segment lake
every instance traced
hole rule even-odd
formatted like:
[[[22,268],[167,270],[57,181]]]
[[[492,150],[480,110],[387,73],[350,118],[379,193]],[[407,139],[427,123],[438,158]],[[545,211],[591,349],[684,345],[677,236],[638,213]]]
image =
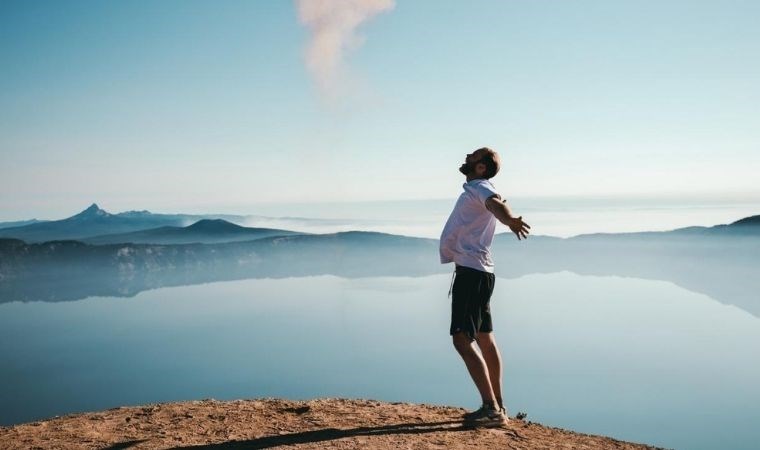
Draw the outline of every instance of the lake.
[[[300,399],[330,396],[441,404],[476,408],[480,399],[448,337],[450,274],[414,278],[382,277],[348,279],[331,276],[231,281],[149,290],[130,298],[93,297],[77,301],[54,303],[0,303],[0,405],[0,426],[74,412],[99,410],[117,406],[205,398],[229,399],[273,396]],[[758,448],[760,415],[760,318],[666,282],[632,278],[583,276],[562,272],[530,275],[515,279],[497,278],[492,304],[495,330],[505,363],[505,396],[511,416],[523,410],[530,420],[557,427],[679,449]]]

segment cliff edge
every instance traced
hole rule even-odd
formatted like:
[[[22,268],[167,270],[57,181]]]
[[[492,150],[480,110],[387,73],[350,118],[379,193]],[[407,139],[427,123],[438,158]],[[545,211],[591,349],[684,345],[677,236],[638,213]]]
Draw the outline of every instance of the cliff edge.
[[[116,408],[98,412],[73,414],[9,427],[0,427],[0,449],[50,448],[77,449],[253,449],[276,448],[301,449],[352,449],[356,448],[387,449],[558,449],[651,449],[656,447],[620,441],[607,437],[583,434],[511,418],[508,426],[501,428],[471,428],[462,424],[461,415],[465,410],[460,408],[404,403],[389,403],[370,400],[324,399],[304,401],[269,399],[219,401],[211,399]]]

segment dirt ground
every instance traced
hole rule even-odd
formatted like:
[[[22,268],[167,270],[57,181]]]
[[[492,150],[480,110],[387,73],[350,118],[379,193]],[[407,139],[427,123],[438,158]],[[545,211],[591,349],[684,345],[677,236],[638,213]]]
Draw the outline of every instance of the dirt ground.
[[[319,399],[304,401],[268,399],[223,401],[203,400],[116,408],[99,412],[75,414],[8,427],[0,427],[0,449],[13,449],[253,449],[276,448],[301,449],[602,449],[650,449],[655,447],[625,442],[606,437],[582,434],[511,418],[507,427],[491,428],[474,428],[465,426],[460,418],[465,409],[405,403],[388,403],[371,400]]]

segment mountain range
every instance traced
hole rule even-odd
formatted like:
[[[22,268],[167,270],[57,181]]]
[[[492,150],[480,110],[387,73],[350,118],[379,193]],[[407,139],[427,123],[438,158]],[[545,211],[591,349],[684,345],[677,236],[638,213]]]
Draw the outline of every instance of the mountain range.
[[[107,234],[80,239],[80,241],[91,244],[134,243],[173,244],[232,242],[250,240],[273,236],[283,236],[303,233],[286,230],[244,227],[221,219],[202,219],[186,227],[166,226],[124,233]]]
[[[107,234],[128,233],[166,226],[175,227],[184,227],[203,219],[221,219],[234,222],[246,220],[244,216],[224,215],[157,214],[146,211],[130,211],[114,214],[105,211],[95,203],[77,214],[61,220],[41,221],[20,225],[9,226],[5,223],[0,223],[0,237],[9,237],[23,240],[28,243],[70,239],[80,240],[92,237],[102,237]]]
[[[58,220],[42,221],[35,219],[11,222],[0,222],[0,238],[15,238],[31,244],[57,240],[74,240],[94,244],[121,243],[147,243],[162,244],[231,242],[278,235],[309,234],[283,229],[246,227],[242,225],[255,219],[272,219],[259,216],[212,214],[193,215],[189,214],[156,214],[146,210],[109,213],[93,203],[86,209],[70,217]],[[678,236],[716,235],[755,235],[760,233],[760,214],[738,220],[732,223],[708,227],[694,226],[667,231],[622,233],[602,233],[584,234],[565,239],[592,239],[603,237],[621,239],[635,239],[643,237],[651,239],[663,238],[672,239]],[[327,225],[332,221],[321,219],[289,218],[278,218],[281,220],[313,221]],[[542,236],[532,236],[532,238],[549,238]],[[340,221],[332,224],[339,225]]]
[[[77,220],[87,229],[101,231],[99,235],[84,236],[81,240],[51,240],[43,242],[29,242],[13,237],[0,239],[0,302],[41,300],[48,301],[74,300],[94,295],[109,296],[131,296],[145,289],[247,278],[308,276],[329,274],[346,277],[398,276],[422,276],[450,272],[453,267],[438,263],[438,240],[359,231],[323,234],[306,234],[285,230],[243,227],[220,219],[201,219],[190,225],[151,227],[119,233],[102,233],[102,222],[111,220],[122,226],[131,219],[143,224],[156,222],[150,213],[111,215],[93,206],[72,218],[17,227],[15,235],[71,232]],[[520,242],[510,232],[495,235],[493,249],[497,277],[517,278],[528,274],[570,271],[583,275],[622,276],[671,282],[691,291],[702,293],[724,303],[735,305],[760,318],[760,219],[759,215],[712,227],[689,227],[663,232],[589,234],[566,238],[535,236]]]

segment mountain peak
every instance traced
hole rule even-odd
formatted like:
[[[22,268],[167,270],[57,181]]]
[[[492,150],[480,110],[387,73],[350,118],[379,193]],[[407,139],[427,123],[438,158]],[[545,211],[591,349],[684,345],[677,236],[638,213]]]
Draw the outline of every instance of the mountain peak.
[[[75,216],[74,217],[84,218],[103,217],[109,216],[110,214],[104,210],[99,207],[96,203],[92,203],[90,206]]]

